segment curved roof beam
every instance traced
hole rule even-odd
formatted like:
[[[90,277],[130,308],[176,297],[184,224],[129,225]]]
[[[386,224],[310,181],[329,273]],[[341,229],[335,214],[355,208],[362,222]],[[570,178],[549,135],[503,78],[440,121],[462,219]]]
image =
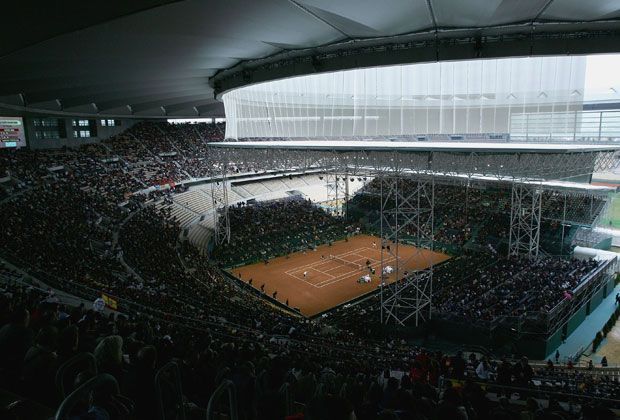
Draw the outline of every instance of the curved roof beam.
[[[572,55],[620,52],[620,19],[607,21],[587,22],[570,22],[526,23],[504,26],[454,29],[420,32],[396,36],[344,41],[315,48],[287,51],[261,59],[244,61],[228,69],[220,71],[210,78],[209,82],[218,97],[226,91],[247,85],[272,80],[308,74],[367,67],[452,60],[461,60],[481,58],[501,58],[515,56]]]

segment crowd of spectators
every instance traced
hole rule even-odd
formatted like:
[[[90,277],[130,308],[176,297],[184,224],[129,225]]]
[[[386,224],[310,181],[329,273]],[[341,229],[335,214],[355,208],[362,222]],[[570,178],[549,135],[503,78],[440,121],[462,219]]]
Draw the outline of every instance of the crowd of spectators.
[[[289,254],[296,251],[312,249],[319,245],[342,239],[354,230],[353,226],[347,224],[340,218],[335,218],[319,207],[307,200],[299,198],[293,198],[286,200],[277,200],[249,205],[234,206],[229,209],[229,217],[231,228],[231,242],[222,246],[215,250],[214,257],[225,266],[270,259],[274,257]]]
[[[121,404],[134,415],[122,417],[118,400],[111,396],[96,398],[91,406],[79,407],[75,418],[90,418],[99,410],[108,411],[112,418],[155,418],[154,372],[168,361],[176,360],[181,370],[183,392],[188,402],[205,408],[214,389],[224,377],[233,381],[239,395],[243,419],[283,419],[285,415],[279,388],[287,381],[295,400],[306,405],[306,419],[323,419],[323,411],[354,413],[361,419],[390,418],[492,418],[501,406],[490,402],[480,387],[473,383],[440,391],[440,377],[501,383],[499,370],[491,361],[478,370],[480,363],[465,361],[462,357],[428,352],[402,341],[368,333],[372,322],[348,325],[334,317],[311,321],[279,308],[223,276],[213,263],[182,240],[181,229],[164,208],[157,210],[151,199],[170,193],[159,189],[149,194],[132,194],[141,189],[204,174],[203,141],[217,139],[222,127],[140,123],[103,144],[53,152],[1,151],[0,170],[14,180],[2,205],[0,252],[3,258],[51,286],[91,301],[103,293],[115,301],[121,314],[105,315],[87,304],[68,306],[50,291],[22,284],[25,276],[0,271],[3,288],[0,298],[0,375],[2,386],[54,409],[60,401],[53,378],[60,365],[78,352],[93,352],[99,371],[113,375],[131,404]],[[440,266],[437,271],[439,290],[457,306],[445,309],[480,319],[498,315],[503,305],[509,313],[521,311],[527,288],[546,291],[531,297],[528,306],[545,308],[553,304],[557,292],[574,287],[594,263],[550,260],[528,268],[522,260],[501,260],[486,268],[480,255],[453,259],[460,272]],[[230,212],[233,242],[215,252],[223,265],[284,254],[342,238],[357,229],[304,200],[294,199],[233,208]],[[614,387],[587,384],[588,394],[616,398]],[[532,386],[531,377],[524,380],[518,366],[510,368],[510,385]],[[477,294],[487,303],[468,313]],[[86,370],[75,377],[80,383],[94,374]],[[15,418],[29,418],[15,409],[5,412]],[[375,316],[376,298],[365,308]],[[462,272],[474,272],[472,280],[462,281]],[[351,310],[351,319],[364,308],[363,304]],[[458,223],[448,229],[462,229]]]
[[[530,312],[547,312],[567,297],[599,263],[593,260],[542,258],[535,261],[527,258],[516,258],[499,259],[496,264],[477,269],[465,279],[438,290],[435,295],[441,312],[473,321],[492,321],[501,316],[518,316]]]
[[[94,354],[97,373],[111,374],[120,385],[121,396],[107,390],[98,391],[91,400],[74,407],[72,418],[120,418],[152,419],[159,417],[160,396],[155,378],[158,369],[170,361],[175,361],[179,367],[182,392],[190,418],[198,418],[198,407],[205,407],[218,384],[224,380],[231,380],[238,392],[240,418],[275,420],[288,418],[323,419],[349,419],[352,412],[359,419],[506,419],[531,414],[526,418],[595,419],[615,418],[613,413],[595,400],[584,398],[589,395],[609,401],[620,399],[618,383],[597,371],[587,372],[555,367],[533,368],[525,358],[515,362],[505,360],[495,361],[471,352],[467,357],[461,352],[451,355],[391,342],[384,353],[368,354],[360,351],[348,357],[336,351],[338,343],[316,352],[310,339],[291,333],[274,338],[267,335],[199,330],[172,322],[139,315],[103,314],[84,305],[65,305],[52,292],[14,282],[3,283],[0,298],[0,363],[2,386],[48,407],[56,407],[62,398],[55,379],[58,368],[66,361],[83,351]],[[95,374],[92,366],[69,373],[65,395]],[[7,418],[22,419],[31,418],[31,407],[23,401],[1,412]],[[300,414],[287,417],[286,401],[280,391],[285,383],[289,384],[290,393]],[[581,391],[583,405],[561,406],[562,393]],[[171,400],[174,387],[164,382],[164,411],[179,410]],[[519,386],[518,392],[504,386]]]
[[[511,193],[510,186],[480,187],[464,187],[460,185],[443,185],[439,184],[434,186],[434,240],[437,248],[452,254],[459,254],[466,244],[486,248],[490,247],[496,251],[505,251],[509,240],[511,205]],[[591,224],[600,216],[605,204],[605,198],[585,193],[569,195],[556,193],[552,191],[544,191],[542,197],[541,222],[541,246],[550,254],[560,254],[570,241],[573,230],[565,229],[562,236],[562,221],[578,225]],[[377,230],[380,217],[380,180],[374,179],[352,198],[349,204],[349,213],[353,219],[363,221],[367,228]],[[403,189],[405,196],[416,185],[404,180],[399,188]]]
[[[209,162],[206,146],[207,141],[220,141],[224,138],[222,128],[212,124],[177,124],[142,122],[130,127],[121,133],[99,143],[84,145],[76,149],[63,149],[42,151],[25,149],[15,150],[3,149],[0,158],[0,176],[8,176],[16,181],[20,187],[33,183],[36,179],[57,174],[64,174],[72,177],[83,186],[103,190],[121,197],[150,186],[180,181],[192,177],[196,178],[208,176],[213,168]]]
[[[590,194],[587,192],[576,193],[569,197],[564,194],[560,194],[554,191],[544,191],[542,198],[542,211],[548,219],[560,222],[563,220],[569,220],[580,223],[587,224],[591,224],[602,212],[605,206],[606,200],[604,196],[595,194]]]
[[[109,271],[114,264],[112,255],[97,253],[93,243],[110,243],[112,236],[111,226],[104,223],[104,216],[115,216],[114,206],[110,206],[104,197],[97,194],[88,194],[69,180],[58,182],[47,182],[27,190],[2,206],[4,216],[0,222],[0,228],[4,234],[0,236],[0,248],[5,256],[14,259],[34,272],[85,283],[94,286],[104,286],[109,278]]]
[[[533,314],[544,315],[563,302],[572,299],[573,291],[589,279],[588,275],[599,266],[595,260],[544,258],[535,261],[525,258],[498,258],[494,253],[469,253],[465,252],[435,267],[433,271],[433,316],[480,328],[487,328],[507,317],[515,319]],[[352,306],[345,306],[334,310],[325,316],[331,323],[363,335],[380,336],[384,329],[381,320],[381,301],[378,295]]]

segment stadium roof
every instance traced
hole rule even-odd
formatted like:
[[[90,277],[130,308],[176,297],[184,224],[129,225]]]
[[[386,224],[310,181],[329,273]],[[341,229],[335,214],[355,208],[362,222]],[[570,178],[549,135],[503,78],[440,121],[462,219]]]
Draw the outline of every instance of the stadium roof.
[[[369,151],[427,152],[476,153],[552,153],[595,152],[620,150],[620,145],[566,144],[542,143],[516,143],[466,142],[414,142],[400,141],[396,142],[388,141],[307,141],[291,140],[289,141],[254,141],[232,142],[211,142],[209,146],[222,148],[245,149],[265,149],[311,151],[327,151],[346,152]]]
[[[580,0],[469,0],[465,1],[443,0],[192,0],[107,0],[48,2],[25,0],[3,4],[3,23],[0,27],[0,106],[4,113],[46,113],[148,117],[172,117],[223,116],[223,107],[214,97],[215,93],[251,83],[296,75],[352,68],[392,64],[493,57],[616,52],[620,50],[620,4],[615,0],[584,1]]]

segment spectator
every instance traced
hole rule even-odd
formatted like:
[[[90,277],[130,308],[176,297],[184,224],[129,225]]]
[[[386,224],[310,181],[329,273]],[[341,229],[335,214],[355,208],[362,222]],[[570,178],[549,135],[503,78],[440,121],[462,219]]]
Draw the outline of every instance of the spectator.
[[[466,367],[466,363],[462,356],[462,352],[460,350],[452,359],[451,361],[452,377],[459,379],[463,379],[464,377]]]
[[[46,326],[38,332],[34,345],[30,347],[25,356],[22,368],[22,381],[24,388],[29,396],[37,400],[53,405],[56,401],[56,396],[50,390],[54,389],[55,383],[55,373],[58,366],[58,356],[56,351],[58,336],[58,332],[56,328],[52,326]]]
[[[58,364],[60,365],[67,361],[78,353],[79,343],[79,328],[75,325],[70,325],[63,329],[60,334],[59,338],[58,351]]]
[[[155,379],[157,360],[157,349],[153,346],[144,346],[137,352],[135,363],[133,363],[127,375],[125,394],[132,399],[135,405],[135,413],[138,418],[156,418],[158,415],[157,406],[153,403],[157,398]]]
[[[0,329],[0,366],[2,382],[6,385],[10,385],[15,383],[21,370],[24,358],[33,341],[33,336],[32,331],[28,328],[30,319],[30,313],[23,307],[18,306],[13,309],[9,322]]]
[[[304,420],[355,420],[356,417],[350,404],[345,400],[341,398],[332,396],[323,396],[313,399],[306,408]]]
[[[476,373],[478,377],[482,380],[488,380],[490,377],[490,367],[487,359],[483,358],[478,365],[476,369]]]
[[[522,357],[519,363],[514,365],[513,373],[515,377],[515,382],[520,386],[527,386],[529,383],[533,375],[533,370],[529,363],[527,357]]]
[[[103,338],[96,347],[94,351],[94,355],[98,366],[99,372],[104,373],[108,373],[115,377],[119,383],[123,376],[123,368],[122,349],[123,341],[122,337],[116,335]]]

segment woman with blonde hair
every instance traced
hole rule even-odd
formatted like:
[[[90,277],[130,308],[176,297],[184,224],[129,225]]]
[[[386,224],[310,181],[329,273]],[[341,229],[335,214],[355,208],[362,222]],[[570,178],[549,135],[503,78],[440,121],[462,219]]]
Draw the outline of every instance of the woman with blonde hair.
[[[119,381],[123,378],[123,370],[122,361],[123,363],[122,352],[123,340],[121,336],[113,335],[104,338],[99,342],[94,351],[94,355],[97,362],[99,373],[108,373],[114,376]]]

